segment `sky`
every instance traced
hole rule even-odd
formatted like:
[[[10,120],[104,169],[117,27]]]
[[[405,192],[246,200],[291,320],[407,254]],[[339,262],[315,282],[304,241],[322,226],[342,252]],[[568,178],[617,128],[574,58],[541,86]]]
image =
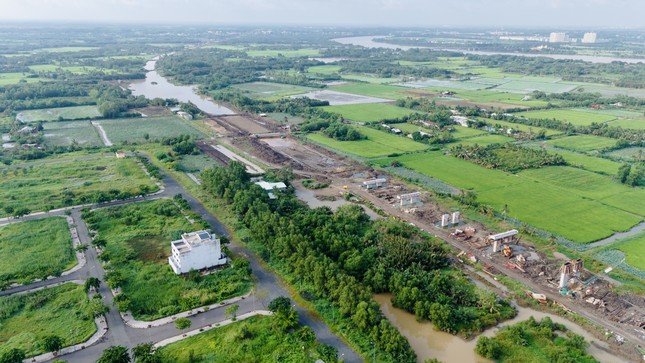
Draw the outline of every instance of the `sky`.
[[[59,21],[119,23],[175,23],[238,24],[333,25],[358,26],[413,26],[424,27],[447,26],[471,27],[482,26],[497,28],[511,27],[568,28],[645,28],[645,0],[0,0],[0,21]]]

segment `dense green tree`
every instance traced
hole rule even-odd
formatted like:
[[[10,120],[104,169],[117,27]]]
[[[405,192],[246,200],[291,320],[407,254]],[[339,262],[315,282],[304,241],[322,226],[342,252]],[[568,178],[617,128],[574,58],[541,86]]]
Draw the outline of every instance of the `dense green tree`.
[[[49,352],[56,352],[63,348],[64,341],[61,337],[54,335],[47,335],[49,336],[45,336],[42,340],[42,345],[45,350]]]
[[[122,346],[111,346],[104,350],[102,354],[99,358],[96,363],[130,363],[131,359],[127,348]]]
[[[0,354],[0,363],[22,363],[25,358],[26,360],[26,355],[24,351],[20,349],[16,348],[13,348],[9,350],[4,352],[5,353]]]

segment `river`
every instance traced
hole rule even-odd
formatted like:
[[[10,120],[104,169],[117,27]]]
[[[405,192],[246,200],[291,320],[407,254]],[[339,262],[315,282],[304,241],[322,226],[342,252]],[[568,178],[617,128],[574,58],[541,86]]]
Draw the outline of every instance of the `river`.
[[[197,86],[180,86],[172,84],[155,70],[158,57],[147,62],[144,68],[147,71],[145,80],[139,80],[131,83],[128,88],[132,91],[133,95],[137,96],[142,95],[149,99],[158,98],[174,98],[182,102],[191,102],[203,112],[212,115],[233,115],[235,112],[214,102],[213,100],[196,92]]]
[[[408,340],[411,346],[417,355],[417,362],[421,363],[430,358],[436,358],[445,363],[488,363],[493,362],[477,355],[474,351],[477,339],[468,340],[443,332],[435,330],[433,325],[428,322],[417,322],[415,316],[403,310],[393,307],[391,303],[391,294],[378,294],[373,297],[380,306],[383,313],[390,321]],[[580,326],[569,321],[559,316],[534,310],[529,308],[518,307],[518,315],[513,319],[504,322],[497,326],[484,331],[482,335],[490,337],[495,336],[496,328],[527,320],[531,315],[538,321],[548,316],[555,322],[564,324],[571,331],[582,336],[589,342],[594,341],[598,344],[607,344],[599,341]],[[625,362],[593,344],[590,344],[586,351],[602,363],[620,363]]]
[[[450,51],[476,55],[507,55],[529,57],[545,57],[555,59],[560,59],[579,60],[594,63],[610,63],[616,61],[628,63],[645,63],[645,59],[608,57],[584,55],[554,54],[513,53],[511,52],[475,51],[465,50],[459,49],[441,48],[422,46],[409,46],[378,42],[373,39],[388,37],[386,36],[361,36],[357,37],[348,37],[332,39],[332,40],[342,44],[348,44],[361,46],[369,48],[374,48],[397,49],[406,50],[418,48],[426,49],[430,49],[438,51]]]

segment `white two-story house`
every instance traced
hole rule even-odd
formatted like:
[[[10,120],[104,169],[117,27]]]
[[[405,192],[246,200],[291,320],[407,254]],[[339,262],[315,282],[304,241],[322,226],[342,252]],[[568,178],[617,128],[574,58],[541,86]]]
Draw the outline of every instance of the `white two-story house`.
[[[228,260],[225,254],[221,253],[221,247],[220,240],[218,239],[208,231],[203,230],[201,231],[192,232],[182,234],[180,240],[172,241],[171,244],[172,254],[169,258],[169,263],[174,272],[179,275],[194,270],[199,270],[226,264]]]

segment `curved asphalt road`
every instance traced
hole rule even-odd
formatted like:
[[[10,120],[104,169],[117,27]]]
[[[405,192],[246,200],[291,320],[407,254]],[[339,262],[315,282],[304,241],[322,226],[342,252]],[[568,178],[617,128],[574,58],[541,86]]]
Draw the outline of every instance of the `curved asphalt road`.
[[[113,296],[104,282],[99,289],[104,301],[111,308],[106,317],[109,331],[99,342],[85,349],[60,357],[70,363],[85,363],[95,361],[108,346],[121,345],[131,348],[140,343],[147,342],[157,342],[181,334],[173,324],[145,329],[137,329],[126,326],[113,303]],[[230,242],[229,249],[234,253],[242,256],[249,261],[255,281],[256,292],[247,298],[238,302],[239,307],[238,315],[258,309],[266,309],[271,300],[279,296],[290,296],[289,292],[284,289],[276,275],[264,268],[254,253],[235,242]],[[182,194],[193,210],[201,215],[209,224],[215,233],[221,235],[228,235],[226,228],[196,199],[173,178],[164,173],[165,190],[157,194],[135,199],[116,201],[93,206],[93,209],[167,197]],[[295,303],[295,307],[299,314],[301,324],[309,326],[314,330],[319,341],[335,347],[345,362],[363,362],[360,356],[341,340],[338,336],[334,335],[325,323],[313,317],[307,310]],[[7,290],[0,292],[0,297],[41,286],[77,279],[84,280],[92,276],[104,281],[105,272],[94,248],[89,248],[86,252],[87,264],[81,269],[69,275]],[[224,312],[225,308],[217,308],[191,316],[192,329],[197,329],[226,319]],[[73,207],[70,212],[76,226],[81,243],[90,245],[91,241],[87,225],[81,218],[80,207]],[[23,217],[23,220],[39,219],[64,214],[64,210],[48,212]],[[11,221],[5,221],[0,224],[5,224]]]

